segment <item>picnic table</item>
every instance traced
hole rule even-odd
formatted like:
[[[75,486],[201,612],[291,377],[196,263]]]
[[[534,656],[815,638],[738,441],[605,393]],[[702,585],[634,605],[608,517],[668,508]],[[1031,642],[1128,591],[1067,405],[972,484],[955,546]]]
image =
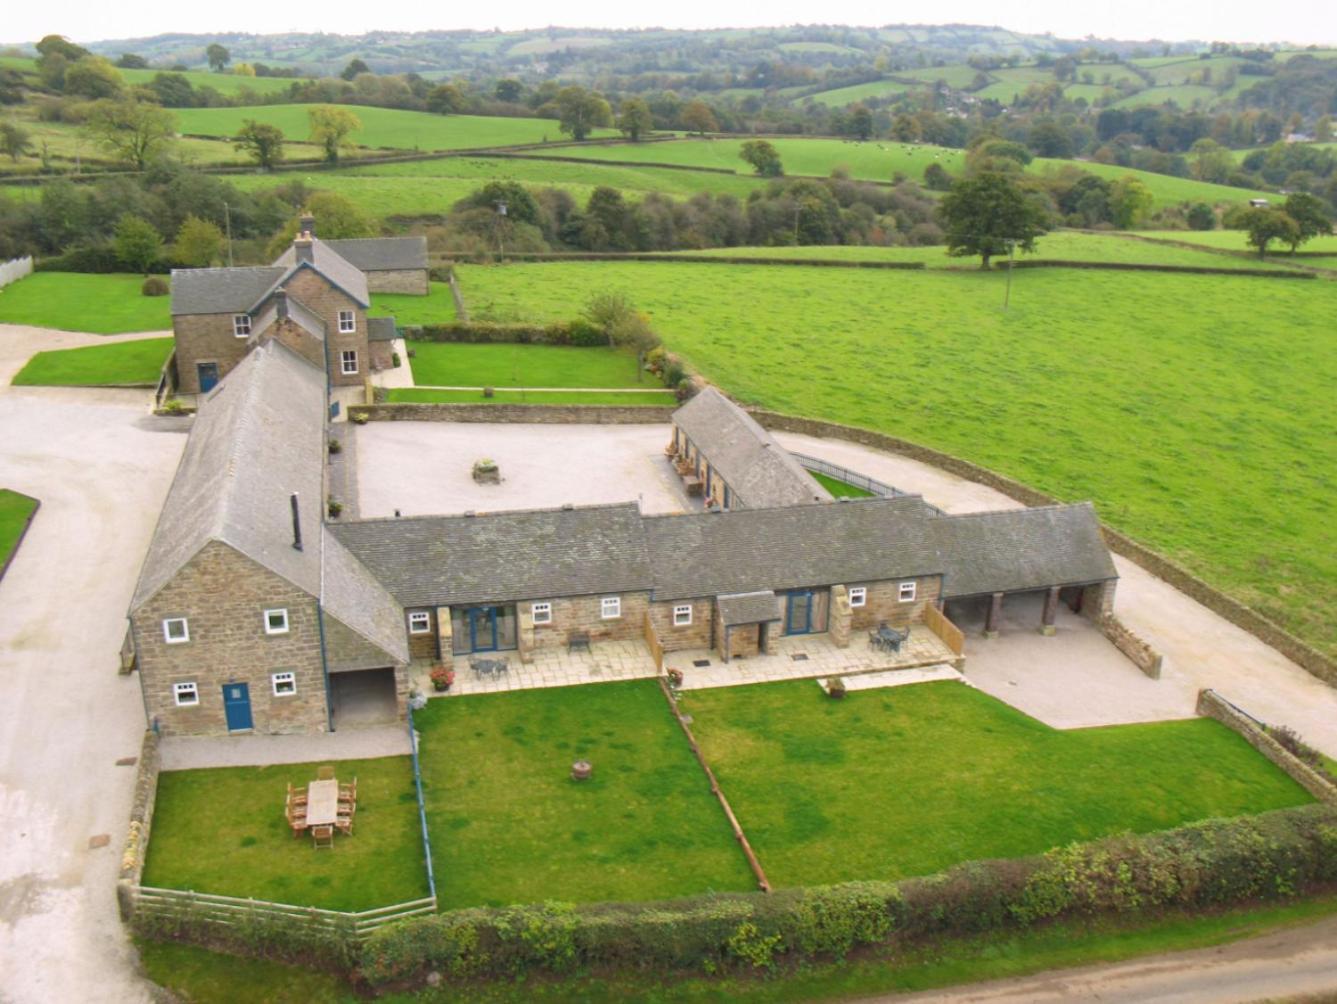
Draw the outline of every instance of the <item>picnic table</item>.
[[[313,781],[309,783],[306,814],[306,827],[328,825],[333,825],[337,822],[339,789],[337,779]]]

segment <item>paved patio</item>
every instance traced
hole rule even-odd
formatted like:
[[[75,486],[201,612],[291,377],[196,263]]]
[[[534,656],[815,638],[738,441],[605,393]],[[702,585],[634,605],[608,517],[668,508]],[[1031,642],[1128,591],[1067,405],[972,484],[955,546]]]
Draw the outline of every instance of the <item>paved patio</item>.
[[[534,662],[527,664],[521,663],[518,652],[482,653],[481,658],[507,661],[507,672],[490,676],[480,676],[471,670],[467,655],[455,658],[456,681],[447,695],[435,694],[427,674],[431,666],[414,667],[415,684],[423,693],[433,696],[459,696],[656,677],[658,669],[644,641],[623,642],[593,642],[589,652],[568,653],[565,647],[541,649],[534,653]]]

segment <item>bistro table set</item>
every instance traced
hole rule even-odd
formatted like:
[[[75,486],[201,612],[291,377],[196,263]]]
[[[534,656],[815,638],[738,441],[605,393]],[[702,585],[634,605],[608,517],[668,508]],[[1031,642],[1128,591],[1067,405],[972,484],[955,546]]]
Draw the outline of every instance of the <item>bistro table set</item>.
[[[474,657],[469,660],[471,670],[479,677],[499,677],[503,674],[508,672],[508,659],[491,659]]]
[[[310,831],[315,848],[332,848],[335,830],[351,837],[356,806],[357,781],[355,775],[351,783],[340,784],[331,765],[319,768],[317,778],[309,783],[304,792],[288,783],[285,813],[295,838],[305,831]]]
[[[908,627],[902,631],[891,628],[884,621],[876,630],[869,633],[870,646],[877,650],[892,653],[899,653],[901,646],[909,637],[911,631]]]

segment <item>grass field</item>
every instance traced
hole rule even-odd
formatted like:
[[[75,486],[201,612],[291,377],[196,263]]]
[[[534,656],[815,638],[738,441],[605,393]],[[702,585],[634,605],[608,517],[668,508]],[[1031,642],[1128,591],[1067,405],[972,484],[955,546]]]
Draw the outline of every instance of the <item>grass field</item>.
[[[822,473],[810,471],[811,476],[834,498],[846,497],[851,498],[872,497],[873,493],[844,481]]]
[[[4,288],[0,293],[0,323],[27,325],[72,331],[105,334],[166,330],[171,328],[169,296],[147,297],[140,292],[144,277],[138,275],[38,272]]]
[[[353,142],[362,147],[394,149],[451,150],[536,143],[565,139],[554,120],[544,119],[452,115],[446,116],[422,112],[359,106],[349,109],[362,121],[362,129],[350,136]],[[245,119],[251,119],[276,125],[291,139],[305,139],[309,134],[309,103],[244,107],[181,109],[177,111],[180,132],[194,135],[230,137],[236,134]],[[616,135],[614,130],[598,130],[595,135]]]
[[[658,387],[658,382],[648,373],[638,382],[637,358],[631,353],[604,348],[509,344],[481,344],[414,341],[407,344],[414,353],[411,363],[415,384],[442,387],[635,388],[648,389]]]
[[[173,338],[152,338],[95,346],[38,352],[11,381],[16,386],[75,386],[120,385],[154,386],[173,347]]]
[[[37,501],[27,496],[7,489],[0,489],[0,567],[4,566],[14,551],[32,513],[37,508]]]
[[[222,94],[233,97],[248,88],[258,94],[265,95],[286,91],[294,82],[300,82],[301,78],[250,77],[228,73],[221,74],[202,70],[191,70],[180,73],[196,88],[210,87]],[[117,71],[126,84],[133,86],[148,86],[158,73],[178,73],[163,67],[144,69],[127,69],[118,67]],[[0,60],[0,66],[28,73],[37,73],[36,59],[5,57]]]
[[[623,392],[565,391],[494,391],[492,398],[486,398],[479,390],[445,390],[430,388],[393,388],[388,390],[387,400],[393,403],[457,403],[480,404],[580,405],[648,407],[652,406],[669,407],[677,405],[677,398],[669,391],[646,393]]]
[[[882,430],[969,458],[1067,500],[1094,499],[1103,519],[1184,564],[1328,653],[1337,652],[1337,549],[1330,513],[1337,469],[1337,415],[1330,403],[1337,372],[1329,320],[1337,311],[1337,285],[1329,282],[1053,269],[1020,272],[1013,278],[1009,311],[1000,311],[1006,275],[975,270],[904,272],[734,265],[577,262],[457,268],[472,315],[480,321],[559,320],[575,315],[591,289],[623,291],[647,314],[669,348],[732,394],[779,410]]]
[[[887,182],[897,171],[920,181],[927,166],[935,161],[955,175],[961,172],[965,154],[959,150],[887,141],[860,142],[832,139],[783,138],[770,140],[780,154],[786,174],[827,176],[838,166],[848,168],[854,178]],[[646,145],[607,145],[562,149],[562,155],[594,160],[645,161],[730,169],[745,174],[749,169],[739,157],[740,139],[684,139]],[[1158,205],[1191,200],[1238,202],[1268,194],[1104,164],[1036,158],[1028,170],[1040,173],[1070,164],[1112,180],[1132,174],[1148,185]]]
[[[1246,232],[1237,230],[1214,230],[1210,231],[1144,231],[1139,235],[1150,239],[1171,240],[1224,250],[1248,252],[1257,260],[1257,250],[1248,246]],[[1300,245],[1301,257],[1291,257],[1288,246],[1272,243],[1267,260],[1304,264],[1314,261],[1307,256],[1314,251],[1337,257],[1337,236],[1319,236]]]
[[[181,889],[336,910],[357,911],[419,899],[428,895],[425,862],[411,765],[408,756],[338,763],[339,781],[357,780],[357,806],[352,836],[336,834],[334,853],[316,853],[308,836],[294,838],[284,814],[286,784],[303,787],[315,777],[318,763],[165,772],[161,774],[143,883],[148,886]]]
[[[927,875],[964,860],[1020,856],[1117,832],[1151,832],[1199,819],[1253,813],[1312,801],[1303,789],[1221,724],[1203,719],[1069,731],[1054,730],[974,689],[952,682],[849,693],[843,701],[832,701],[812,680],[687,692],[680,700],[703,752],[740,819],[769,879],[776,887]]]
[[[420,757],[441,909],[557,900],[571,902],[654,899],[712,891],[745,890],[756,887],[723,815],[655,683],[648,680],[432,700],[414,719],[422,735]],[[583,757],[593,763],[594,775],[583,783],[569,779],[570,764]]]
[[[376,293],[371,294],[371,306],[369,312],[371,316],[393,316],[399,326],[414,326],[453,323],[456,319],[455,304],[447,282],[430,282],[428,296],[408,294]]]

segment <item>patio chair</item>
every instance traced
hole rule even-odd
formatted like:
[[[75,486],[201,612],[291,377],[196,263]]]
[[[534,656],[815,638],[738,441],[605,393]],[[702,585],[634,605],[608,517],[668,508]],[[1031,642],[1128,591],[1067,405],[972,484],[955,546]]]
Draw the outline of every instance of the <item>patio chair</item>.
[[[339,801],[352,801],[356,799],[357,779],[355,775],[350,784],[339,784]]]
[[[336,776],[334,765],[323,765],[317,769],[317,780],[334,780]]]
[[[574,631],[569,633],[568,638],[568,653],[572,653],[578,650],[582,650],[588,654],[591,650],[591,640],[588,632],[580,631]]]
[[[292,830],[294,838],[298,837],[307,828],[305,807],[294,810],[290,810],[286,813],[289,826]]]
[[[469,661],[470,668],[476,676],[483,677],[490,676],[492,672],[492,664],[490,660],[471,657]]]
[[[326,848],[333,849],[333,839],[334,827],[327,824],[325,825],[314,826],[310,828],[313,841],[313,847],[316,849]]]
[[[305,788],[301,789],[294,789],[290,781],[287,785],[287,799],[289,805],[305,805],[308,798],[307,790]]]
[[[347,836],[351,836],[353,827],[353,815],[343,815],[337,816],[335,826],[337,830]]]

